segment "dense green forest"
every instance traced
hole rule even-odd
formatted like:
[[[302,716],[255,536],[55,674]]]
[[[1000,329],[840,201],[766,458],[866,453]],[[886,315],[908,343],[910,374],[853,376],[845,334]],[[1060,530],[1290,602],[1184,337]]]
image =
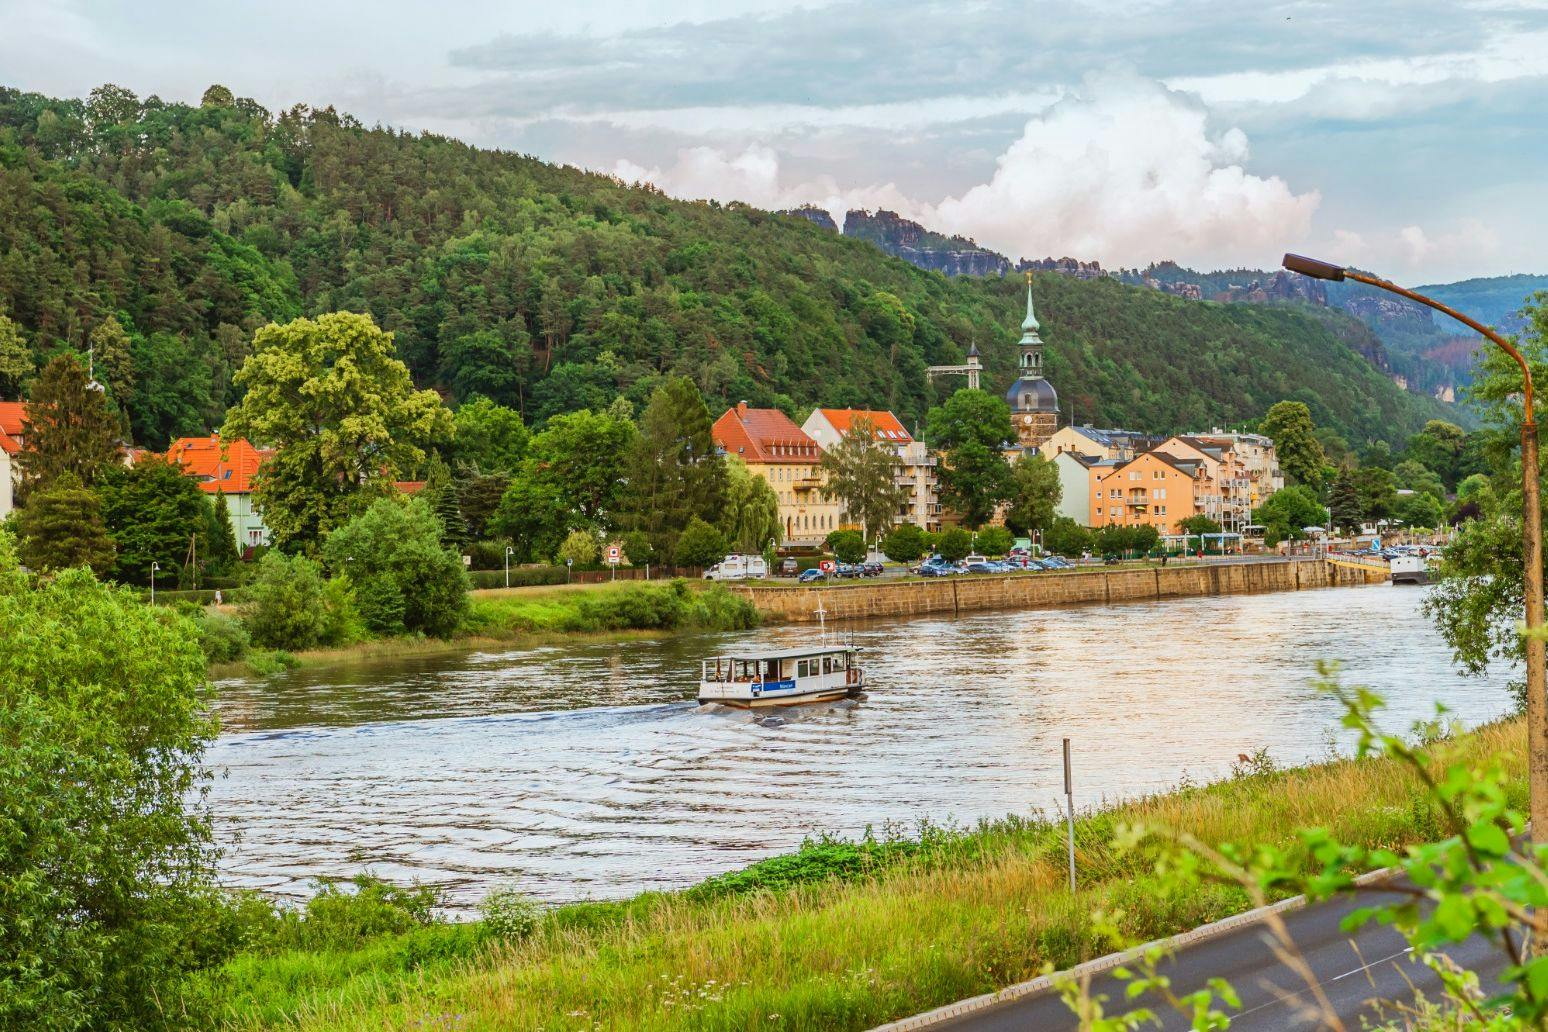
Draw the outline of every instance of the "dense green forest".
[[[82,102],[0,89],[0,315],[15,321],[36,365],[58,348],[95,348],[99,371],[140,443],[160,447],[170,436],[214,426],[235,397],[232,377],[264,322],[341,309],[369,312],[388,330],[419,384],[440,387],[456,401],[479,393],[520,409],[530,422],[625,396],[641,407],[663,375],[689,375],[714,407],[740,399],[798,410],[812,405],[892,407],[911,427],[958,382],[929,382],[924,366],[959,361],[975,341],[989,368],[987,388],[1002,389],[1012,377],[1022,302],[1020,279],[945,279],[794,217],[737,205],[683,202],[603,176],[441,138],[366,127],[330,108],[298,107],[276,114],[214,86],[196,108],[109,86]],[[1190,302],[1110,281],[1084,282],[1048,275],[1035,287],[1052,381],[1080,420],[1158,431],[1254,421],[1280,398],[1299,399],[1352,442],[1401,439],[1447,407],[1399,390],[1344,343],[1343,316],[1318,317],[1298,310]]]

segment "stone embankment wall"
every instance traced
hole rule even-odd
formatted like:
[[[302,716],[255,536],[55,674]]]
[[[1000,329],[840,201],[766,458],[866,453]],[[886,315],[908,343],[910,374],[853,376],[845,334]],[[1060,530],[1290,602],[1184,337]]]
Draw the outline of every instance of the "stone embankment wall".
[[[778,622],[815,622],[819,601],[830,619],[893,617],[1011,608],[1050,608],[1082,604],[1161,600],[1166,598],[1295,590],[1385,582],[1389,576],[1380,569],[1339,566],[1320,560],[1267,560],[1259,562],[1025,574],[960,576],[908,582],[865,581],[813,586],[744,585],[735,588],[749,598],[767,620]]]

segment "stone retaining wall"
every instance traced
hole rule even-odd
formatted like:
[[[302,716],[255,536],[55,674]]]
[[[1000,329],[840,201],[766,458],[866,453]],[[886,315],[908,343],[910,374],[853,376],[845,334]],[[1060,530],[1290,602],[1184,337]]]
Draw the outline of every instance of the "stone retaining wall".
[[[1082,604],[1156,600],[1179,597],[1296,590],[1386,582],[1384,571],[1337,566],[1321,560],[1267,560],[1249,563],[1227,563],[1159,568],[1069,571],[1025,574],[956,576],[904,582],[866,581],[809,586],[748,584],[736,588],[756,606],[765,619],[776,622],[815,622],[819,600],[830,619],[875,618],[1013,608],[1048,608]]]

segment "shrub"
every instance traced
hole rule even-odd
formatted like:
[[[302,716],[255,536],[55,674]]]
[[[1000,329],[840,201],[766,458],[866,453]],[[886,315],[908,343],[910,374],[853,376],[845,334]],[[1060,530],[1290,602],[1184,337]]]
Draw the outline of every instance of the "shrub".
[[[466,554],[471,558],[471,569],[479,571],[503,571],[505,564],[505,542],[501,541],[482,540],[474,542],[467,547]]]
[[[272,649],[250,650],[245,661],[256,676],[265,677],[295,668],[299,665],[299,660],[292,654],[283,650]]]
[[[676,545],[674,560],[678,566],[693,567],[706,567],[718,563],[726,557],[729,547],[723,534],[717,529],[698,517],[694,517],[681,534]]]
[[[247,653],[250,643],[248,632],[239,619],[214,610],[206,610],[195,619],[201,647],[208,662],[213,663],[229,663],[240,659]]]
[[[68,570],[43,583],[20,573],[11,536],[0,534],[0,791],[0,1029],[149,1029],[167,1024],[163,1006],[206,950],[198,937],[218,899],[213,889],[215,851],[200,790],[206,781],[199,759],[214,735],[205,659],[193,621],[168,610],[148,608],[133,592],[101,585],[85,570]]]
[[[881,551],[891,560],[895,562],[911,563],[924,556],[927,545],[925,532],[915,524],[902,524],[891,531],[881,542]]]
[[[272,550],[260,561],[257,575],[246,591],[242,615],[253,643],[265,648],[291,650],[311,648],[318,644],[324,625],[324,584],[321,567],[314,561],[304,556],[290,557]]]
[[[576,566],[584,567],[595,563],[598,553],[598,546],[595,534],[588,530],[579,529],[570,532],[563,541],[558,550],[558,558],[562,561],[566,561]]]
[[[319,644],[330,647],[342,647],[366,640],[369,636],[368,627],[358,607],[355,592],[349,580],[343,577],[333,577],[324,584],[323,593],[324,618],[319,629]]]
[[[479,907],[485,932],[492,937],[508,942],[519,941],[529,936],[536,928],[543,915],[542,908],[535,900],[514,888],[508,887],[494,890],[485,896]]]
[[[346,573],[355,586],[357,606],[368,628],[379,634],[416,632],[445,638],[459,630],[467,611],[468,580],[459,555],[441,544],[441,523],[424,500],[392,497],[376,501],[365,512],[331,533],[324,546],[324,555],[331,569]]]
[[[1007,528],[990,526],[978,532],[976,541],[978,549],[987,556],[1002,556],[1008,553],[1015,543],[1014,535]]]
[[[865,559],[866,553],[866,545],[862,534],[856,530],[838,530],[830,533],[826,539],[826,546],[831,549],[838,560],[847,563],[857,563]]]
[[[939,535],[936,545],[937,550],[944,559],[955,562],[964,558],[970,553],[972,546],[972,537],[969,532],[958,527],[945,530]]]
[[[299,915],[291,915],[279,932],[277,945],[283,948],[314,950],[350,949],[379,936],[401,933],[436,923],[435,908],[439,902],[438,891],[431,886],[398,887],[366,873],[340,882],[324,882]]]
[[[1086,528],[1081,526],[1073,519],[1067,516],[1057,516],[1043,535],[1043,546],[1048,552],[1069,556],[1077,556],[1091,549],[1093,542],[1092,533]]]

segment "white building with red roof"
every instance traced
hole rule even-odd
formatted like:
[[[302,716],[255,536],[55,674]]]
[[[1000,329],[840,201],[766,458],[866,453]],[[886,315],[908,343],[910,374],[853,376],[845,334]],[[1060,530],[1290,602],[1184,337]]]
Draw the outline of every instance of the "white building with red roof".
[[[167,453],[168,460],[181,466],[185,474],[196,479],[201,490],[210,495],[225,495],[233,532],[241,549],[270,544],[271,535],[253,501],[253,478],[260,466],[274,452],[257,448],[244,438],[224,439],[217,434],[207,437],[184,437],[173,442]]]
[[[925,530],[939,530],[941,509],[938,492],[937,462],[923,442],[916,441],[892,412],[883,410],[866,410],[817,408],[805,421],[801,429],[826,451],[849,435],[852,424],[857,418],[869,422],[877,441],[893,450],[899,461],[896,483],[907,490],[909,496],[894,517],[895,524],[913,523]]]
[[[717,447],[746,464],[750,472],[765,479],[778,497],[783,544],[818,545],[832,531],[841,527],[842,504],[823,495],[824,477],[819,467],[822,448],[781,410],[749,408],[743,401],[717,419],[711,431]]]
[[[4,519],[14,510],[14,494],[18,471],[15,458],[20,449],[25,418],[25,403],[18,401],[0,402],[0,519]]]

